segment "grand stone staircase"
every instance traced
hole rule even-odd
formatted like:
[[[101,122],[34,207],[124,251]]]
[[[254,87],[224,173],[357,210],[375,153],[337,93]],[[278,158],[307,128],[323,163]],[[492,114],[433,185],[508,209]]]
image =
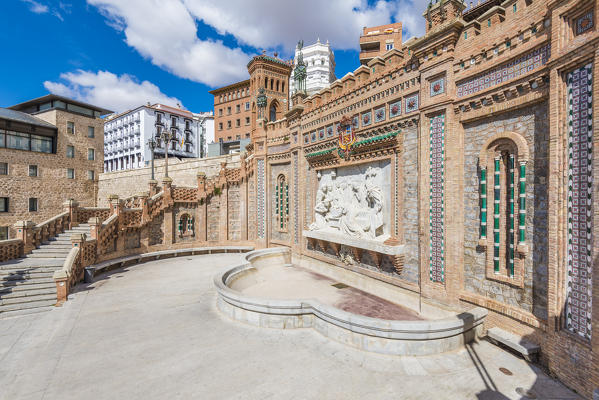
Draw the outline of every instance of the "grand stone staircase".
[[[90,225],[81,223],[79,226],[64,232],[44,243],[25,257],[0,263],[0,318],[16,315],[34,313],[48,310],[55,305],[57,298],[56,285],[53,279],[54,271],[61,269],[66,258],[72,247],[70,236],[75,233],[84,233],[90,238]]]

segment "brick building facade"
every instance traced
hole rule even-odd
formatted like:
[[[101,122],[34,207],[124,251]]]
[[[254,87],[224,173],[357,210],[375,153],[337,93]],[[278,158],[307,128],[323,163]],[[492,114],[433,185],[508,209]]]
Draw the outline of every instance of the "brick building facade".
[[[162,195],[153,191],[141,197],[143,207],[122,211],[153,222],[142,226],[142,243],[178,246],[189,245],[188,228],[197,244],[253,243],[256,247],[285,246],[292,249],[295,260],[315,259],[409,290],[452,309],[487,308],[485,328],[501,327],[541,346],[540,363],[567,385],[589,399],[599,386],[599,284],[597,225],[599,221],[599,173],[597,115],[599,36],[596,27],[597,2],[586,0],[488,0],[468,10],[461,0],[436,0],[423,12],[426,35],[411,39],[375,58],[313,95],[295,94],[290,109],[283,90],[270,82],[289,82],[291,67],[283,61],[261,54],[248,63],[251,141],[238,166],[224,162],[219,169],[196,173],[196,186],[172,187],[172,179],[163,179]],[[339,227],[352,209],[339,206],[363,196],[379,207],[376,216],[359,227],[346,226],[344,230],[367,230],[380,241],[318,232],[324,214]],[[332,189],[351,194],[345,198],[327,197]],[[353,184],[353,178],[365,180],[364,188]],[[353,146],[343,148],[354,131]]]
[[[36,223],[40,223],[56,215],[56,211],[62,209],[63,202],[69,198],[76,198],[82,206],[96,206],[98,176],[103,170],[103,120],[99,117],[111,111],[55,95],[48,95],[3,110],[0,114],[0,187],[0,196],[7,205],[0,214],[0,227],[2,236],[15,237],[14,224],[19,220],[30,220]],[[48,139],[48,145],[36,144],[40,141],[37,137]]]
[[[222,140],[223,142],[234,141],[249,138],[251,130],[251,106],[250,83],[248,79],[247,80],[210,91],[214,98],[214,127],[215,135],[214,139],[217,143]]]

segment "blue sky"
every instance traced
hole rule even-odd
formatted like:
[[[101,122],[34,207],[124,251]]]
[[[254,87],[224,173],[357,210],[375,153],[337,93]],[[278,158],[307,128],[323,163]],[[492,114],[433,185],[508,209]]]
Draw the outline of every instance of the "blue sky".
[[[212,110],[214,98],[208,93],[210,89],[247,78],[246,65],[250,57],[266,49],[269,54],[278,51],[282,58],[290,58],[299,37],[309,44],[319,37],[323,41],[329,40],[334,50],[337,64],[336,75],[341,77],[358,66],[358,42],[361,27],[395,22],[400,14],[404,27],[404,37],[421,34],[424,26],[421,14],[428,0],[301,0],[64,0],[3,0],[0,16],[0,34],[6,61],[0,64],[0,72],[4,78],[0,88],[0,106],[5,107],[51,92],[72,97],[118,111],[150,101],[171,104],[179,103],[193,112]]]

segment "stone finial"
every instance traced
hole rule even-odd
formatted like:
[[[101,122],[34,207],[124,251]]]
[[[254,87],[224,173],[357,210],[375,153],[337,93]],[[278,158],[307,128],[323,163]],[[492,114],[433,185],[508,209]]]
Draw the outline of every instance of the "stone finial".
[[[172,178],[168,177],[163,177],[162,180],[163,185],[166,184],[172,184],[173,180]]]
[[[114,200],[118,200],[119,198],[120,197],[116,194],[111,194],[108,196],[108,200],[110,201]]]

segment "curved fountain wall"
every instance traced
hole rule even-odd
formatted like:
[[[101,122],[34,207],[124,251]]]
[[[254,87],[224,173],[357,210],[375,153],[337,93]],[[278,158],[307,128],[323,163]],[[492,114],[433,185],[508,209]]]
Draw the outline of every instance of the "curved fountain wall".
[[[230,287],[236,285],[262,267],[279,265],[283,268],[291,263],[291,251],[286,248],[270,248],[250,252],[246,256],[246,263],[234,267],[214,277],[214,281],[218,294],[217,307],[224,313],[233,319],[261,327],[285,329],[312,328],[327,337],[365,351],[398,355],[423,355],[439,353],[454,350],[474,340],[481,334],[483,321],[487,314],[487,310],[479,307],[442,319],[411,321],[377,319],[351,313],[309,298],[301,299],[277,299],[249,296]]]

